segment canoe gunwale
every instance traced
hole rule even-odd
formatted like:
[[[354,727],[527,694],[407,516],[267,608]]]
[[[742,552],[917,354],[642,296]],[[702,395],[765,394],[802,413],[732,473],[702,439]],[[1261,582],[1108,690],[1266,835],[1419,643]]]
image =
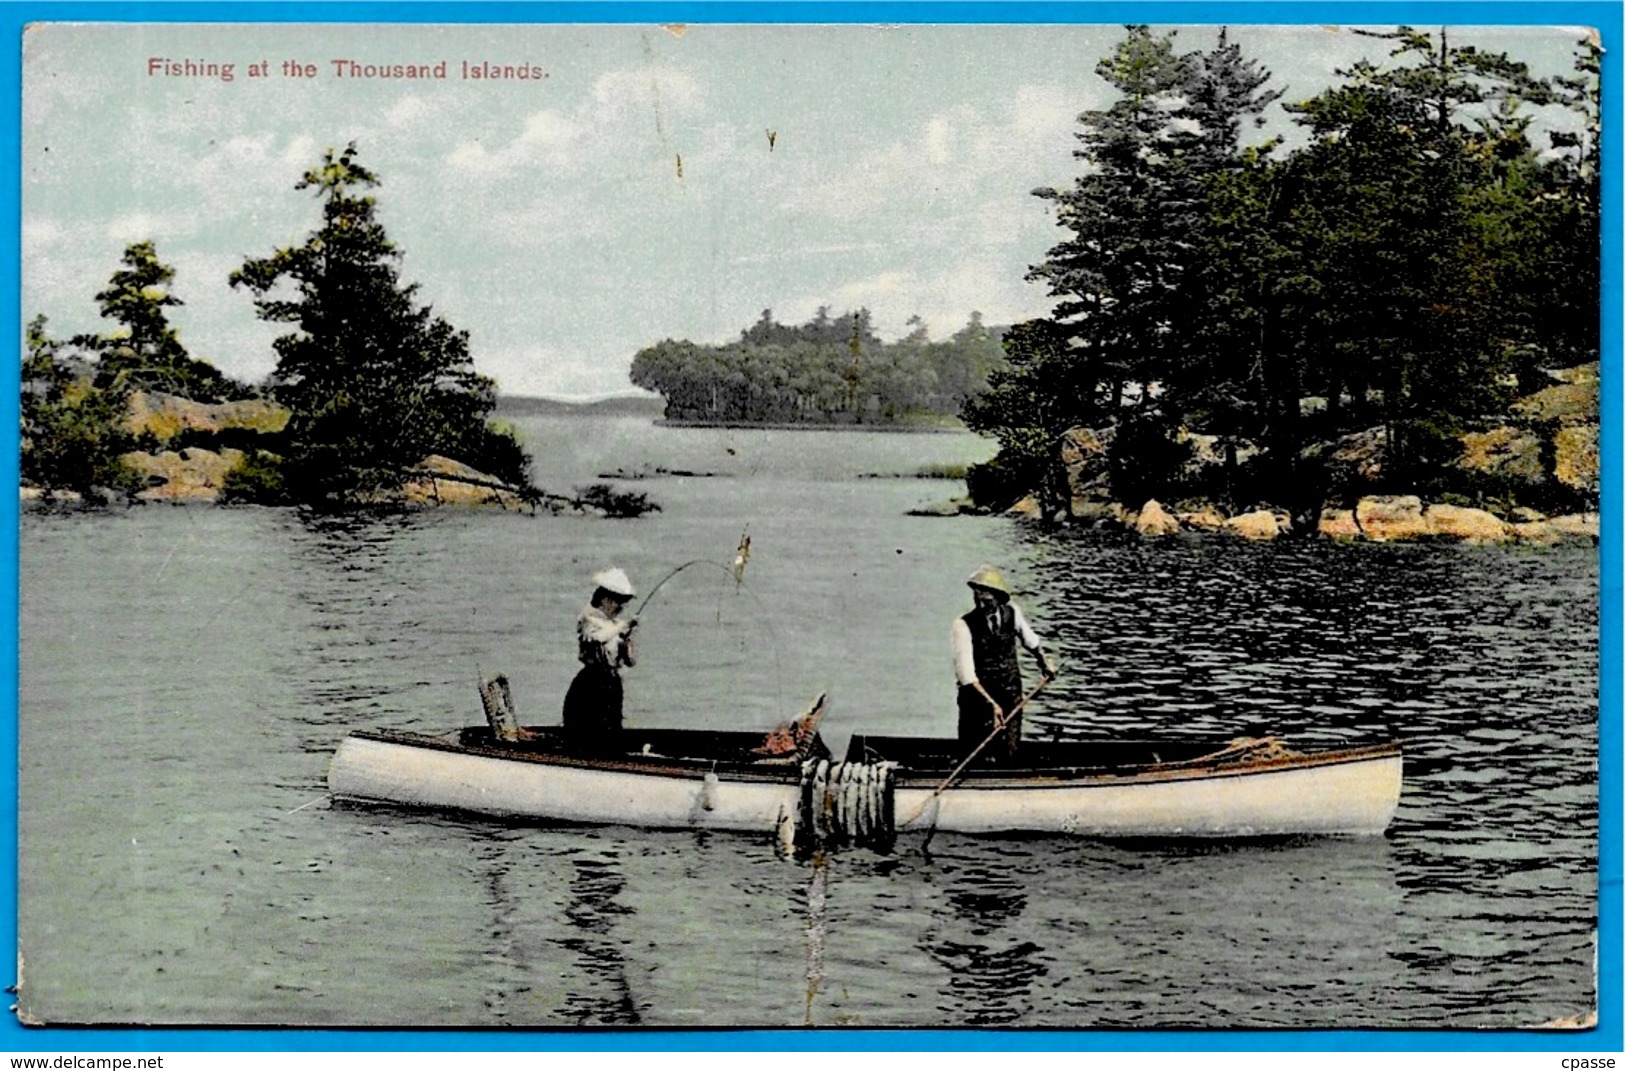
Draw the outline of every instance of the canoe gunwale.
[[[1256,776],[1269,773],[1402,758],[1401,746],[1396,740],[1303,753],[1205,762],[1205,757],[1129,766],[1074,766],[1049,768],[973,767],[957,780],[949,791],[989,791],[1164,783]],[[603,756],[579,754],[510,743],[469,743],[460,731],[456,736],[438,736],[398,730],[354,730],[350,737],[399,746],[412,747],[533,765],[567,767],[640,776],[696,780],[713,773],[730,781],[781,784],[798,784],[802,770],[796,761],[766,757],[750,760],[675,756],[658,753]],[[912,768],[903,763],[895,772],[898,789],[937,788],[950,773],[950,769]]]
[[[1247,760],[1212,763],[1199,759],[1116,768],[1106,767],[1075,767],[1044,770],[1013,768],[1007,771],[971,771],[955,782],[954,789],[996,790],[1022,788],[1157,783],[1256,776],[1267,773],[1401,758],[1401,750],[1395,742],[1327,751]],[[898,785],[905,788],[936,787],[946,775],[936,771],[910,770],[905,767],[899,772]]]
[[[564,751],[532,749],[521,743],[470,744],[460,739],[394,730],[354,730],[349,737],[400,746],[414,747],[530,765],[570,767],[598,771],[684,779],[702,779],[709,773],[726,774],[729,780],[771,783],[796,782],[800,775],[800,764],[766,757],[753,761],[685,757],[660,754],[613,756],[574,754]]]

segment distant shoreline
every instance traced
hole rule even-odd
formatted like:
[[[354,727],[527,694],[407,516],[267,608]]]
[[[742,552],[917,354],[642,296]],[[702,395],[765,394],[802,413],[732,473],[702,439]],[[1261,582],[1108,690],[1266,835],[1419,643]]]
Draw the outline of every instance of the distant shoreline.
[[[664,411],[664,400],[656,396],[646,398],[634,395],[618,395],[595,399],[573,400],[524,395],[506,395],[498,394],[492,414],[499,417],[546,415],[599,415],[610,416],[633,415],[659,417]]]
[[[908,433],[913,434],[966,433],[970,430],[962,425],[951,426],[892,424],[778,422],[718,421],[670,419],[662,417],[653,421],[656,425],[676,428],[762,430]]]
[[[969,430],[960,422],[936,424],[872,423],[723,420],[668,418],[664,416],[665,403],[663,398],[620,395],[580,401],[538,396],[499,395],[492,414],[499,417],[564,415],[617,417],[648,416],[655,425],[679,429],[703,429],[853,431],[919,433],[961,433]]]

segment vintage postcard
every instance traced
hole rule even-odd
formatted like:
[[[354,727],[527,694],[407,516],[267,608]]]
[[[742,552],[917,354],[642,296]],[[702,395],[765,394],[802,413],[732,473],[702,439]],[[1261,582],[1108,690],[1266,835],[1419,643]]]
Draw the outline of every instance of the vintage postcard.
[[[1076,1048],[1241,1035],[1273,1048],[1352,1028],[1402,1048],[1441,1033],[1471,1048],[1495,1030],[1578,1052],[1618,1044],[1598,871],[1618,712],[1604,709],[1602,387],[1620,372],[1602,315],[1603,59],[1601,25],[797,23],[33,22],[21,29],[21,289],[16,1047],[59,1045],[82,1029],[293,1028],[289,1042],[320,1049],[329,1030],[531,1030],[542,1048],[606,1027],[631,1043],[677,1029],[771,1029],[781,1045],[825,1045],[828,1031],[910,1027],[888,1044],[987,1030],[1063,1030]]]

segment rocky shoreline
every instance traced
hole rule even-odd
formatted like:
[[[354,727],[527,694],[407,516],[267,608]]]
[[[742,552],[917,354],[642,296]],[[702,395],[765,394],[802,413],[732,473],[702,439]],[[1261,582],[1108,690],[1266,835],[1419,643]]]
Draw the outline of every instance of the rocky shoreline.
[[[1346,542],[1448,541],[1485,544],[1597,543],[1599,536],[1598,364],[1548,371],[1548,384],[1513,403],[1506,418],[1460,435],[1460,454],[1443,483],[1481,491],[1477,495],[1448,494],[1431,501],[1416,493],[1393,493],[1385,470],[1387,438],[1382,428],[1372,428],[1310,447],[1328,484],[1324,500],[1335,504],[1312,516],[1297,516],[1266,501],[1228,512],[1200,495],[1170,505],[1153,499],[1135,507],[1113,500],[1111,463],[1115,429],[1075,427],[1058,437],[1045,490],[1031,493],[1000,512],[1061,525],[1101,526],[1153,538],[1189,533],[1207,533],[1255,541],[1310,537]],[[1191,455],[1180,472],[1182,487],[1228,487],[1261,453],[1254,444],[1187,431],[1180,434]],[[967,498],[910,511],[923,517],[989,513]],[[1531,501],[1558,505],[1548,513],[1517,504]],[[1322,399],[1304,399],[1307,413]]]
[[[120,461],[147,485],[133,495],[133,503],[185,505],[221,505],[230,473],[241,470],[255,449],[254,438],[275,436],[287,426],[289,411],[271,402],[257,399],[210,404],[158,393],[135,392],[131,398],[127,429],[143,448],[121,454]],[[606,512],[575,497],[513,486],[454,459],[431,454],[407,472],[401,488],[378,497],[374,505],[403,508],[460,507],[491,507],[510,511],[597,516]],[[38,507],[80,504],[81,496],[73,492],[48,492],[24,484],[19,491],[22,505]],[[189,438],[216,441],[228,438],[249,447],[184,445]]]
[[[1306,535],[1342,542],[1382,543],[1447,541],[1480,544],[1528,544],[1545,546],[1563,543],[1595,544],[1600,539],[1600,514],[1588,512],[1549,517],[1529,509],[1516,510],[1514,520],[1505,520],[1488,511],[1442,503],[1427,503],[1415,495],[1384,496],[1374,495],[1361,498],[1354,508],[1324,509],[1312,531],[1301,531],[1283,509],[1259,509],[1228,515],[1209,503],[1193,508],[1171,509],[1152,499],[1135,511],[1116,505],[1089,523],[1149,538],[1204,534],[1263,542]],[[989,515],[965,498],[909,511],[914,516]],[[1034,498],[1027,498],[1004,511],[1003,515],[1038,520],[1045,519]]]

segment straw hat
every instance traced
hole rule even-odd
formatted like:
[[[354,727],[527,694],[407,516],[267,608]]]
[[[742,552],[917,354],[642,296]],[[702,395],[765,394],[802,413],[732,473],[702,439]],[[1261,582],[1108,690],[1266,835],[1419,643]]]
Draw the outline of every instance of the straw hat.
[[[1002,574],[993,565],[983,564],[972,575],[967,582],[969,586],[990,591],[997,595],[1004,601],[1008,601],[1012,591]]]
[[[624,599],[631,599],[636,595],[635,590],[627,574],[621,568],[609,568],[593,574],[591,578],[596,587],[600,588]]]

